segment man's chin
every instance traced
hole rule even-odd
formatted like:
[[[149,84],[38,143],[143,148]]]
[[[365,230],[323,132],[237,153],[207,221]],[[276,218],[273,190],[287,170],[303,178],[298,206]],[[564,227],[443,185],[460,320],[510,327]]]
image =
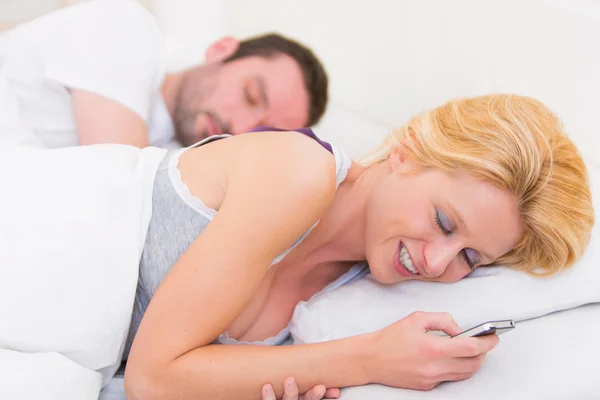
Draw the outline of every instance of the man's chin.
[[[177,133],[176,138],[183,146],[187,147],[195,144],[202,140],[206,139],[209,135],[205,132],[204,132],[200,134],[189,135],[183,134],[178,134]]]

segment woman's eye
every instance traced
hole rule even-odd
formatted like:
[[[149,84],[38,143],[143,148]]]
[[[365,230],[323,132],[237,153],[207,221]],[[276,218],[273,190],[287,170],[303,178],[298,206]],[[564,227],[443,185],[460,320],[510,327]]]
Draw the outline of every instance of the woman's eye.
[[[476,251],[475,251],[471,249],[464,249],[462,252],[465,260],[471,270],[473,270],[477,264],[479,264],[480,261]]]
[[[452,233],[452,227],[447,216],[442,212],[438,210],[436,212],[436,218],[435,216],[436,223],[442,232],[446,235],[448,235]]]

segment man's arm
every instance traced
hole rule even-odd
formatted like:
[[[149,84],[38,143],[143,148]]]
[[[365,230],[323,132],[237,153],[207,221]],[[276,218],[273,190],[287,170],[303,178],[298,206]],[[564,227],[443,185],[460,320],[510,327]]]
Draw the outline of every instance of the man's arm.
[[[143,146],[148,145],[147,126],[153,98],[160,89],[163,77],[162,38],[156,21],[142,6],[134,1],[114,0],[94,1],[68,7],[42,17],[28,28],[39,37],[38,45],[43,59],[44,77],[69,91],[72,96],[72,106],[80,144],[107,143],[122,143]]]
[[[100,143],[112,143],[133,145],[139,147],[144,147],[148,145],[147,126],[141,117],[128,108],[117,102],[97,94],[81,90],[71,90],[73,106],[79,141],[79,145],[84,145]]]

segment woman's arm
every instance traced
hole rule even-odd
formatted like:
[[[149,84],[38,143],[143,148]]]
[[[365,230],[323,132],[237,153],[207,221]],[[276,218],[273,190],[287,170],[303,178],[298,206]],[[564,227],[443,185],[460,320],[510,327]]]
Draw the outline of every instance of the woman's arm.
[[[196,349],[177,359],[162,378],[162,385],[150,385],[147,392],[143,391],[139,393],[139,397],[127,395],[130,400],[145,399],[240,399],[257,400],[261,399],[261,388],[265,382],[273,383],[276,398],[281,398],[283,391],[283,382],[289,376],[294,376],[298,386],[299,393],[304,393],[316,386],[336,387],[362,385],[369,382],[366,364],[367,353],[360,349],[371,348],[365,335],[341,340],[317,344],[288,346],[224,345],[211,345]]]
[[[217,399],[223,392],[222,381],[228,379],[228,387],[236,393],[246,393],[252,388],[234,382],[227,370],[246,364],[248,360],[231,358],[232,349],[247,355],[247,349],[208,346],[220,334],[227,329],[238,316],[259,285],[273,259],[287,248],[315,223],[330,204],[335,192],[335,163],[332,155],[314,141],[297,133],[280,132],[276,133],[261,132],[237,136],[210,144],[210,156],[220,160],[220,164],[214,167],[226,169],[225,197],[215,218],[187,250],[162,282],[149,305],[136,336],[128,361],[126,384],[130,398],[197,398],[201,395]],[[189,157],[181,161],[182,177],[193,176],[195,166]],[[251,385],[259,396],[265,377],[275,378],[279,375],[258,375]],[[220,382],[213,373],[208,375],[209,370],[223,374]],[[194,195],[194,184],[188,184]],[[280,364],[274,362],[273,372]]]

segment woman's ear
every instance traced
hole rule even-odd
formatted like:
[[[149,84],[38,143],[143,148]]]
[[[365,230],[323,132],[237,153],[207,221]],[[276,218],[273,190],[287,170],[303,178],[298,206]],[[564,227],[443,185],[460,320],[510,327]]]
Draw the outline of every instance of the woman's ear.
[[[211,63],[220,62],[228,58],[232,55],[238,50],[239,46],[239,42],[236,38],[232,37],[224,37],[211,44],[207,49],[205,55],[205,63]]]
[[[416,165],[411,161],[406,152],[406,149],[402,146],[393,149],[388,159],[389,166],[392,171],[402,174],[408,174],[416,170]]]

